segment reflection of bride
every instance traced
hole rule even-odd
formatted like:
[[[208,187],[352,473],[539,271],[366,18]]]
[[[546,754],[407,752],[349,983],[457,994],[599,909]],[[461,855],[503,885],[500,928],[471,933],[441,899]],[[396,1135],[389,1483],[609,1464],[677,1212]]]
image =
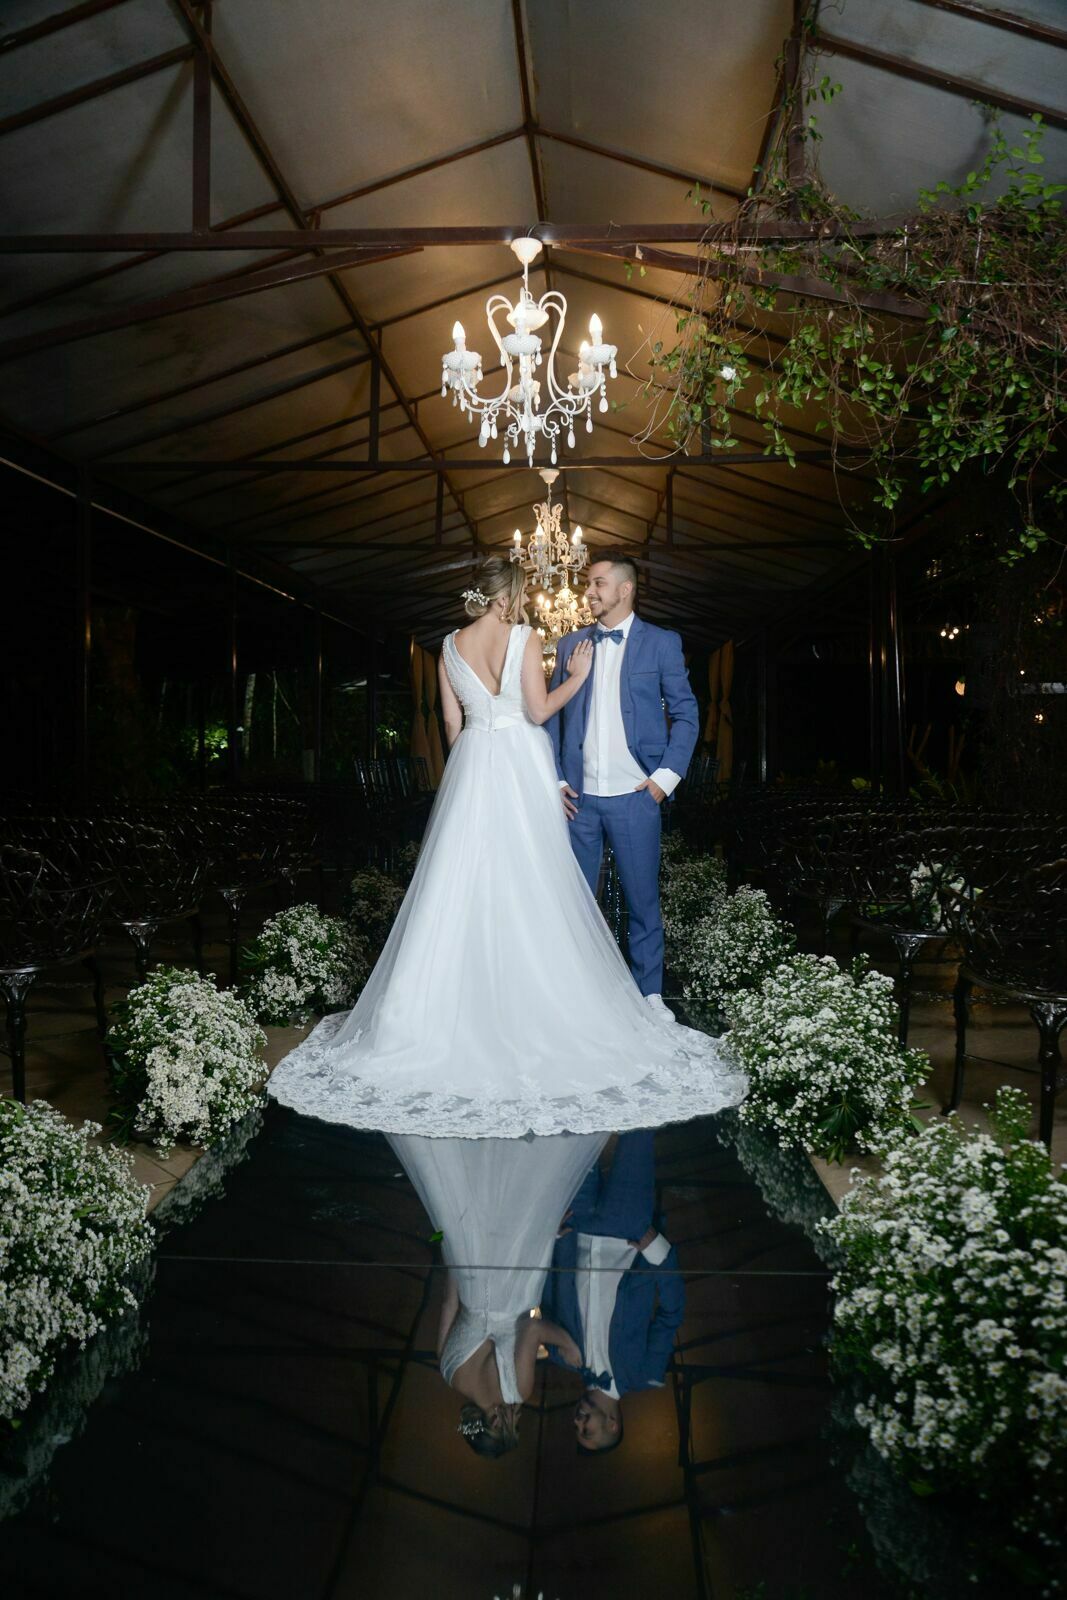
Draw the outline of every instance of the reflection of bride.
[[[377,965],[351,1014],[328,1018],[274,1070],[268,1089],[281,1102],[321,1119],[393,1133],[465,1138],[592,1132],[651,1126],[713,1113],[742,1099],[744,1080],[708,1035],[661,1021],[643,999],[572,853],[546,721],[574,696],[590,669],[592,646],[583,642],[570,657],[571,677],[550,693],[544,683],[539,638],[521,620],[525,586],[520,565],[492,557],[466,600],[473,624],[448,636],[444,642],[442,692],[452,747],[413,879]]]
[[[442,1378],[464,1398],[460,1428],[472,1450],[495,1458],[516,1447],[522,1405],[532,1392],[538,1343],[558,1343],[567,1361],[580,1367],[581,1355],[566,1331],[529,1315],[539,1303],[560,1220],[608,1138],[607,1134],[563,1135],[527,1139],[435,1139],[392,1135],[389,1140],[417,1191],[430,1220],[443,1231],[442,1253],[448,1268],[437,1346]]]

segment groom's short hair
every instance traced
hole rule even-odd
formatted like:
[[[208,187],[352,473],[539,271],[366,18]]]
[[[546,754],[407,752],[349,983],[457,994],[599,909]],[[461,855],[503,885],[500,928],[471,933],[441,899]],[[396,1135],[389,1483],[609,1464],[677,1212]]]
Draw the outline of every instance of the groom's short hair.
[[[635,595],[638,587],[638,570],[634,561],[624,550],[614,549],[609,549],[595,554],[592,564],[608,562],[617,570],[621,581],[630,581]]]

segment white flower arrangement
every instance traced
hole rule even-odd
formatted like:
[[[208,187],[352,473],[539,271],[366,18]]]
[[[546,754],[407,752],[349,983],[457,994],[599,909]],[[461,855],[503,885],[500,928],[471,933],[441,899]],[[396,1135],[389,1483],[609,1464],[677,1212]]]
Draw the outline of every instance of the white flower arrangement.
[[[356,935],[366,941],[371,956],[376,959],[384,945],[405,895],[405,889],[395,878],[375,868],[366,868],[356,873],[351,880],[344,900],[344,915]]]
[[[236,993],[218,988],[213,978],[202,978],[189,969],[158,968],[122,1002],[108,1038],[114,1108],[108,1119],[123,1138],[137,1137],[153,1142],[160,1156],[167,1157],[179,1140],[207,1147],[216,1141],[227,1127],[261,1101],[258,1086],[267,1075],[261,1055],[266,1040],[250,1008]]]
[[[262,1023],[283,1025],[310,1015],[351,1006],[369,974],[367,946],[345,920],[322,913],[313,904],[302,904],[286,909],[266,922],[259,936],[244,954],[245,972],[250,976],[246,992],[249,1005]]]
[[[717,912],[726,894],[726,865],[716,857],[706,853],[694,854],[674,843],[663,855],[660,878],[661,909],[664,931],[666,965],[671,972],[681,972],[685,967],[695,925],[702,919]]]
[[[854,1411],[875,1449],[921,1493],[955,1488],[998,1501],[1010,1485],[1018,1526],[1036,1525],[1051,1534],[1067,1509],[1067,1186],[1053,1171],[1045,1148],[1026,1138],[1031,1106],[1021,1091],[1001,1087],[992,1115],[994,1134],[964,1131],[955,1115],[930,1123],[916,1138],[883,1152],[883,1176],[859,1179],[825,1230],[845,1256],[835,1280],[834,1357],[837,1370],[857,1375],[869,1392]]]
[[[683,994],[686,1000],[721,1010],[732,994],[758,985],[766,974],[781,964],[794,949],[793,934],[773,915],[765,892],[743,886],[734,893],[715,900],[711,912],[692,921],[685,937],[678,931],[675,948],[675,969],[683,980]]]
[[[833,958],[797,954],[766,976],[758,990],[732,995],[726,1005],[731,1052],[749,1078],[749,1094],[739,1113],[744,1121],[774,1131],[782,1145],[801,1144],[829,1160],[840,1161],[851,1147],[873,1148],[914,1127],[913,1095],[928,1074],[928,1061],[920,1050],[901,1050],[896,1040],[896,1016],[892,980],[857,963],[851,972],[843,971]]]
[[[84,1346],[110,1319],[138,1303],[126,1279],[151,1251],[153,1234],[145,1217],[147,1190],[132,1178],[132,1158],[117,1148],[90,1142],[102,1129],[90,1121],[77,1128],[41,1099],[24,1106],[10,1100],[0,1100],[0,1417],[14,1419],[46,1385],[60,1352],[72,1343]]]
[[[949,875],[951,869],[940,862],[923,862],[919,863],[909,874],[909,884],[912,909],[923,927],[933,932],[945,930],[948,926],[948,912],[963,905],[973,892],[962,875]]]

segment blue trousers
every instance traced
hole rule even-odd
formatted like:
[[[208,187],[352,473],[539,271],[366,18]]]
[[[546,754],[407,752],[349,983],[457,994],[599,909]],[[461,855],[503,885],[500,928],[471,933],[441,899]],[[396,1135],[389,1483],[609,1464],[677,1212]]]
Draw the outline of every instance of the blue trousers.
[[[572,848],[591,890],[596,893],[605,840],[611,845],[629,915],[629,954],[631,971],[642,995],[662,993],[664,940],[659,898],[659,876],[661,833],[661,809],[646,789],[609,797],[582,795],[576,816],[569,824]]]
[[[639,1240],[654,1219],[654,1133],[650,1130],[636,1130],[619,1135],[610,1171],[605,1179],[596,1165],[591,1168],[572,1204],[573,1215],[569,1224],[575,1231],[598,1236]]]

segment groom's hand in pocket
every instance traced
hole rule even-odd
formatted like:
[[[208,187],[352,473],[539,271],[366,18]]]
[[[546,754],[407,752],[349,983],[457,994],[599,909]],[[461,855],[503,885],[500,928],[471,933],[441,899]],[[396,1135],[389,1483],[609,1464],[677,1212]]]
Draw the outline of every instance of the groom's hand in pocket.
[[[643,789],[647,789],[657,804],[662,804],[667,794],[650,778],[645,780],[640,784],[636,786],[635,792],[639,792]]]
[[[577,813],[577,802],[579,797],[576,791],[564,782],[560,787],[564,811],[568,821],[573,820]]]

